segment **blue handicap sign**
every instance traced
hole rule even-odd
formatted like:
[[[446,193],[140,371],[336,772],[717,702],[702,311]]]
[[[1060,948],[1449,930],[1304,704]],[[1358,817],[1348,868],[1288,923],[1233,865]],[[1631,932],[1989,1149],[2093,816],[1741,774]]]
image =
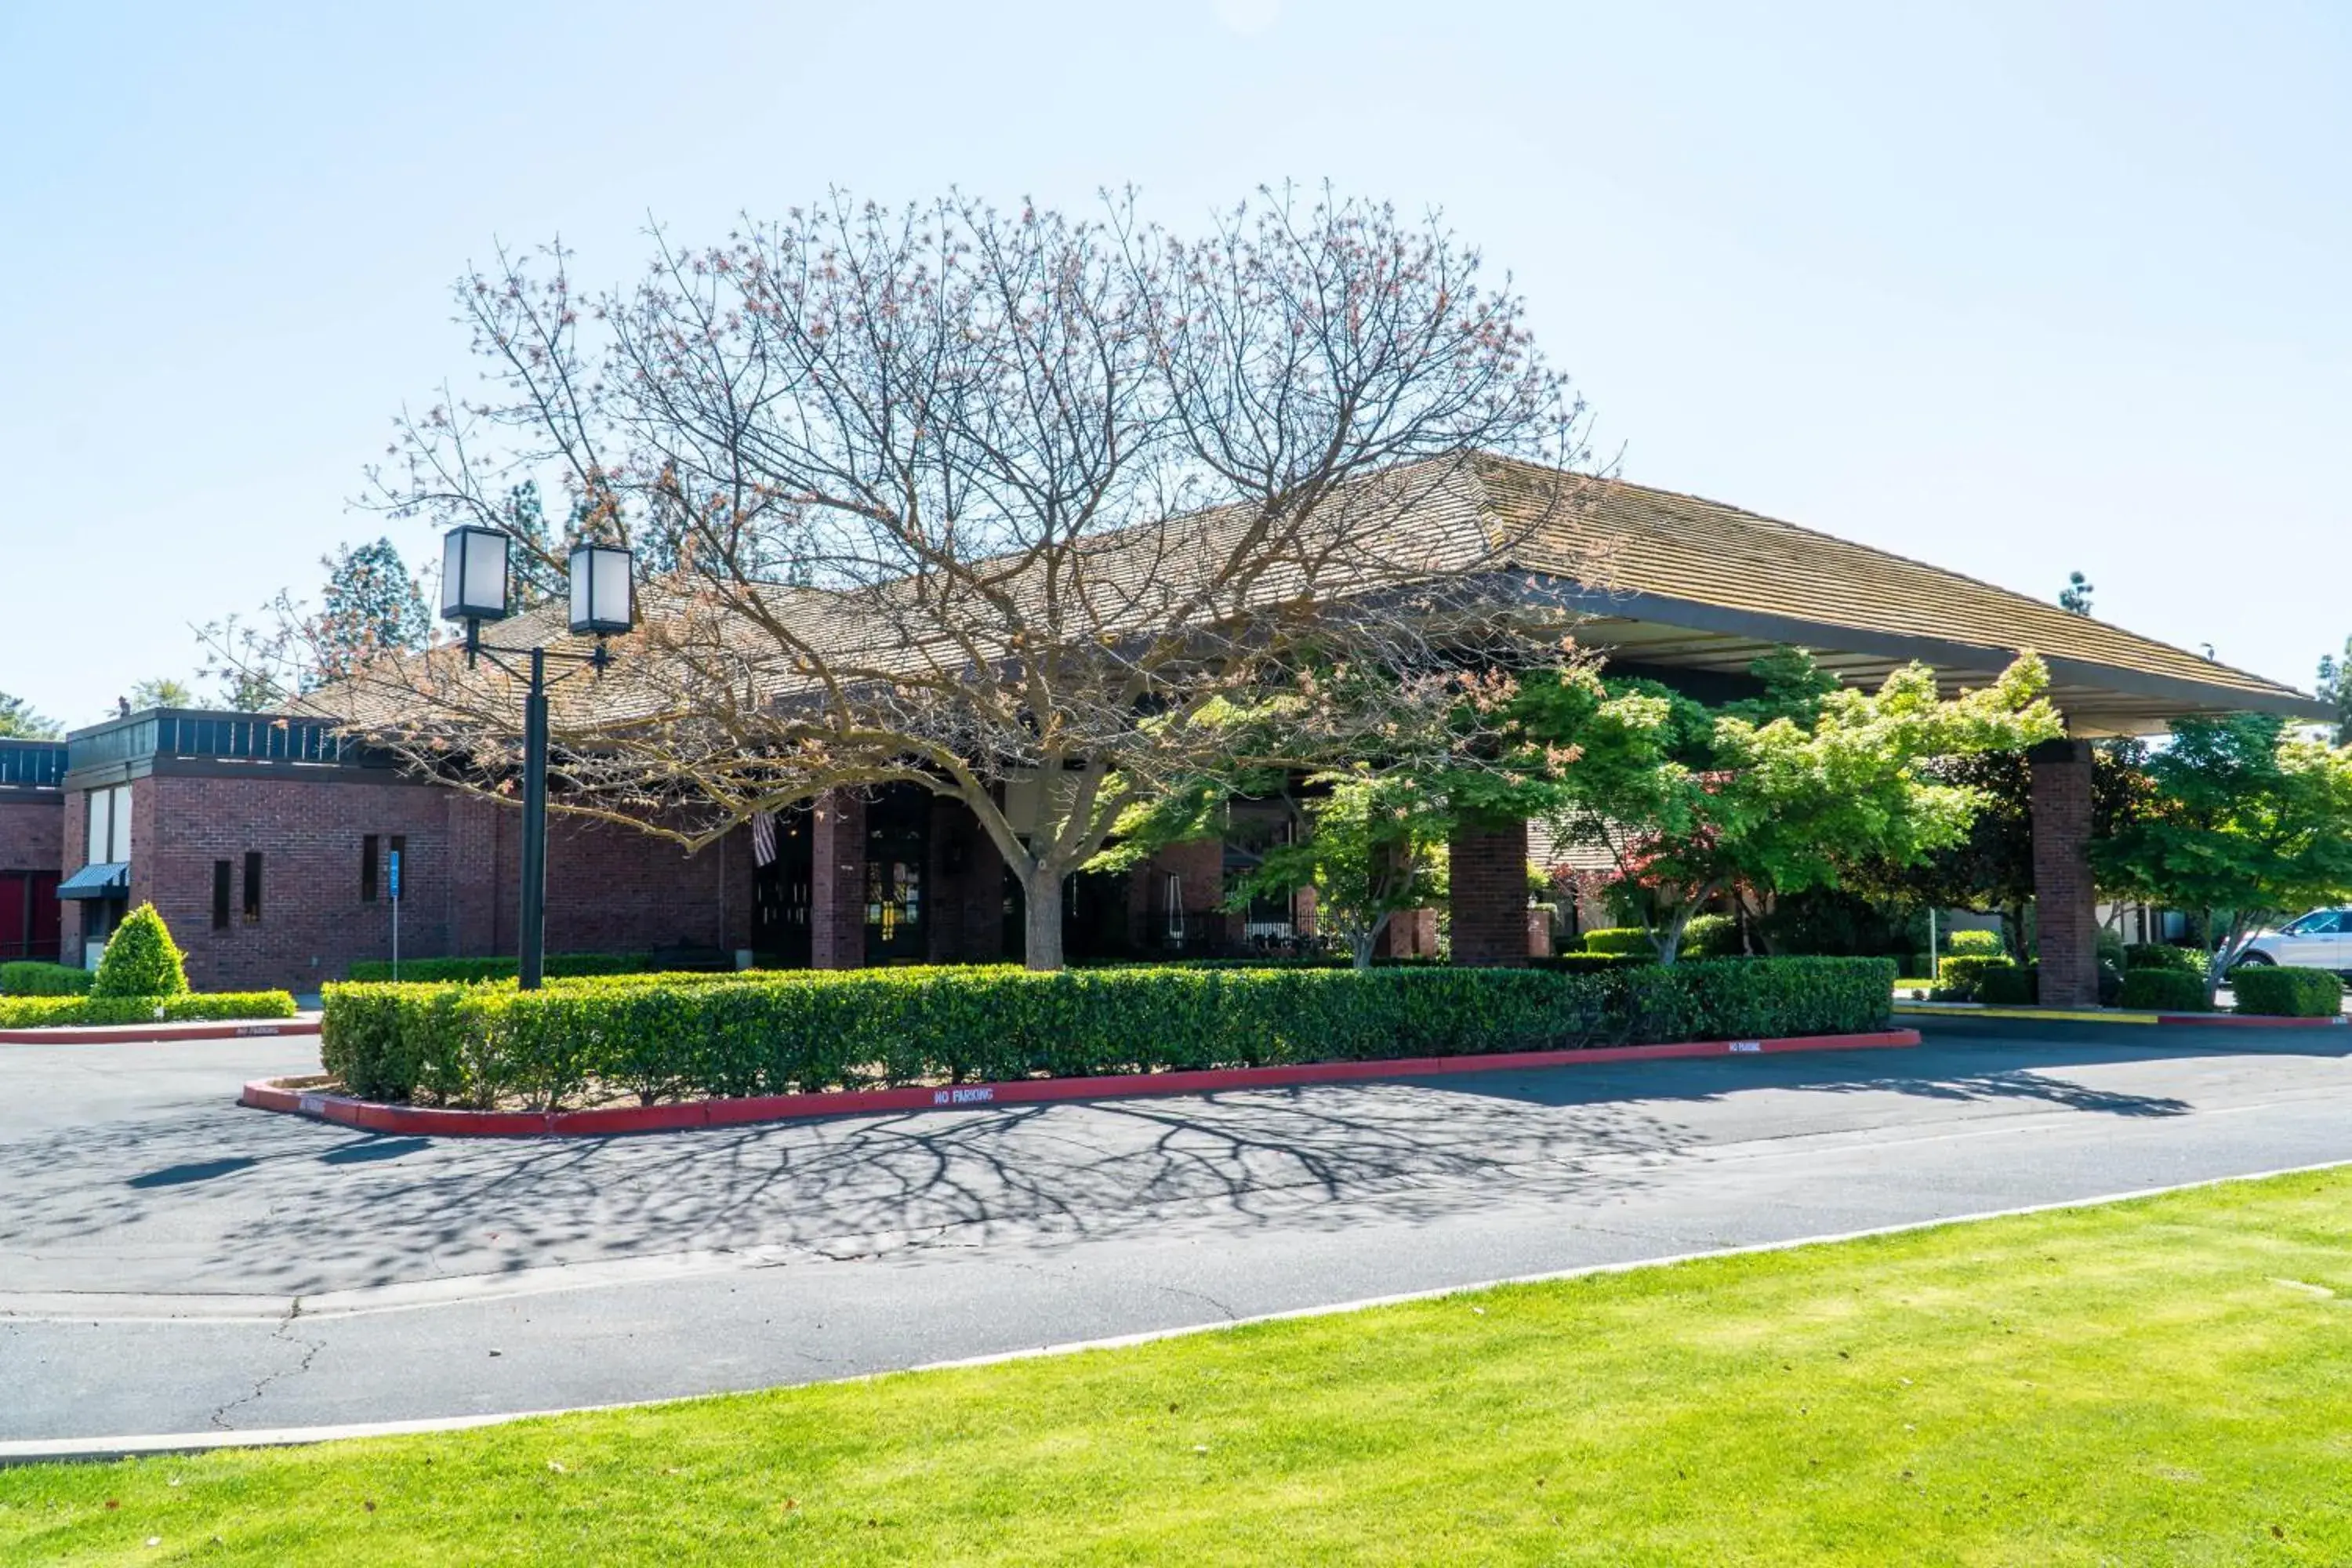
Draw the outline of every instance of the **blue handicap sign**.
[[[396,902],[401,898],[401,851],[393,850],[388,853],[387,864],[389,898]]]

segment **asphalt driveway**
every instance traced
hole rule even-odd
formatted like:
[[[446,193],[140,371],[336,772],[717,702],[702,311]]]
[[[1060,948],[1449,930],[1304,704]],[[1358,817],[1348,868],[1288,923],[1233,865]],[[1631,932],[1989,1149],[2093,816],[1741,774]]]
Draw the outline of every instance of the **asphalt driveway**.
[[[0,1439],[194,1431],[482,1414],[765,1386],[1541,1272],[1931,1219],[2352,1158],[2352,1041],[2152,1029],[2132,1043],[1934,1037],[1924,1049],[1567,1068],[1402,1083],[897,1115],[603,1140],[447,1141],[372,1136],[234,1106],[243,1079],[316,1069],[299,1039],[0,1049]]]

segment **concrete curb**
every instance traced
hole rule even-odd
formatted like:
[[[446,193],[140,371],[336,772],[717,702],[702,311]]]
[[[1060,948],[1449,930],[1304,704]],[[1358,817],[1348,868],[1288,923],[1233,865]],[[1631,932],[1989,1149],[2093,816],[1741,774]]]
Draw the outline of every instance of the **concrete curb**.
[[[279,1019],[161,1022],[110,1026],[68,1026],[0,1030],[0,1044],[59,1044],[148,1043],[285,1036],[289,1037],[319,1036],[322,1025],[317,1016]]]
[[[1896,1002],[1893,1011],[1906,1016],[1962,1018],[1997,1018],[2042,1022],[2066,1022],[2126,1026],[2166,1026],[2231,1028],[2322,1028],[2346,1026],[2352,1019],[2341,1015],[2331,1017],[2291,1017],[2216,1013],[2186,1013],[1993,1005],[1968,1003]]]
[[[568,1111],[481,1111],[384,1104],[304,1088],[295,1081],[256,1080],[244,1086],[239,1104],[379,1132],[426,1136],[591,1136],[675,1131],[842,1115],[1212,1092],[1604,1063],[1918,1046],[1922,1037],[1916,1029],[1901,1028],[1869,1033],[1367,1061],[1354,1061],[800,1094]]]
[[[2152,1187],[1779,1240],[1512,1276],[1073,1342],[1054,1343],[782,1386],[823,1386],[912,1373],[987,1367],[1097,1351],[1117,1350],[1259,1324],[1307,1320],[1503,1289],[1631,1273],[1712,1259],[1767,1254],[1916,1233],[1990,1220],[2078,1210],[2209,1188],[2343,1169],[2347,1162],[2326,1161]],[[0,1468],[24,1464],[108,1461],[252,1447],[304,1446],[336,1440],[460,1431],[540,1418],[647,1409],[757,1391],[721,1391],[707,1394],[517,1412],[288,1428],[267,1428],[49,1439],[0,1440]]]

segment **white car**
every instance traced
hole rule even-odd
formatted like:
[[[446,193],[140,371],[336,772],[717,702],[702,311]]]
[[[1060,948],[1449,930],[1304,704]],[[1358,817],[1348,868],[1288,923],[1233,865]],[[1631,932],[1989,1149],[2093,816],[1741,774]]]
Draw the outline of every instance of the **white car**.
[[[2255,938],[2239,961],[2244,963],[2310,967],[2343,973],[2352,971],[2352,908],[2316,910],[2287,923],[2275,932],[2266,932]]]

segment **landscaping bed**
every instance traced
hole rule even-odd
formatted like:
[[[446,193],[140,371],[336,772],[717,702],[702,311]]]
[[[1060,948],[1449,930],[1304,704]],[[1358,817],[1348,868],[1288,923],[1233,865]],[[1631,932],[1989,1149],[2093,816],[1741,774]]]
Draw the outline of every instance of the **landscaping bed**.
[[[342,1089],[362,1100],[487,1110],[514,1105],[542,1112],[629,1100],[640,1104],[1356,1062],[1374,1063],[1708,1041],[1745,1041],[1885,1031],[1890,1016],[1894,964],[1883,960],[1788,959],[1708,962],[1585,973],[1530,969],[1110,969],[1038,974],[1006,966],[697,976],[631,975],[558,981],[529,994],[503,984],[345,984],[326,988],[321,1061]]]

